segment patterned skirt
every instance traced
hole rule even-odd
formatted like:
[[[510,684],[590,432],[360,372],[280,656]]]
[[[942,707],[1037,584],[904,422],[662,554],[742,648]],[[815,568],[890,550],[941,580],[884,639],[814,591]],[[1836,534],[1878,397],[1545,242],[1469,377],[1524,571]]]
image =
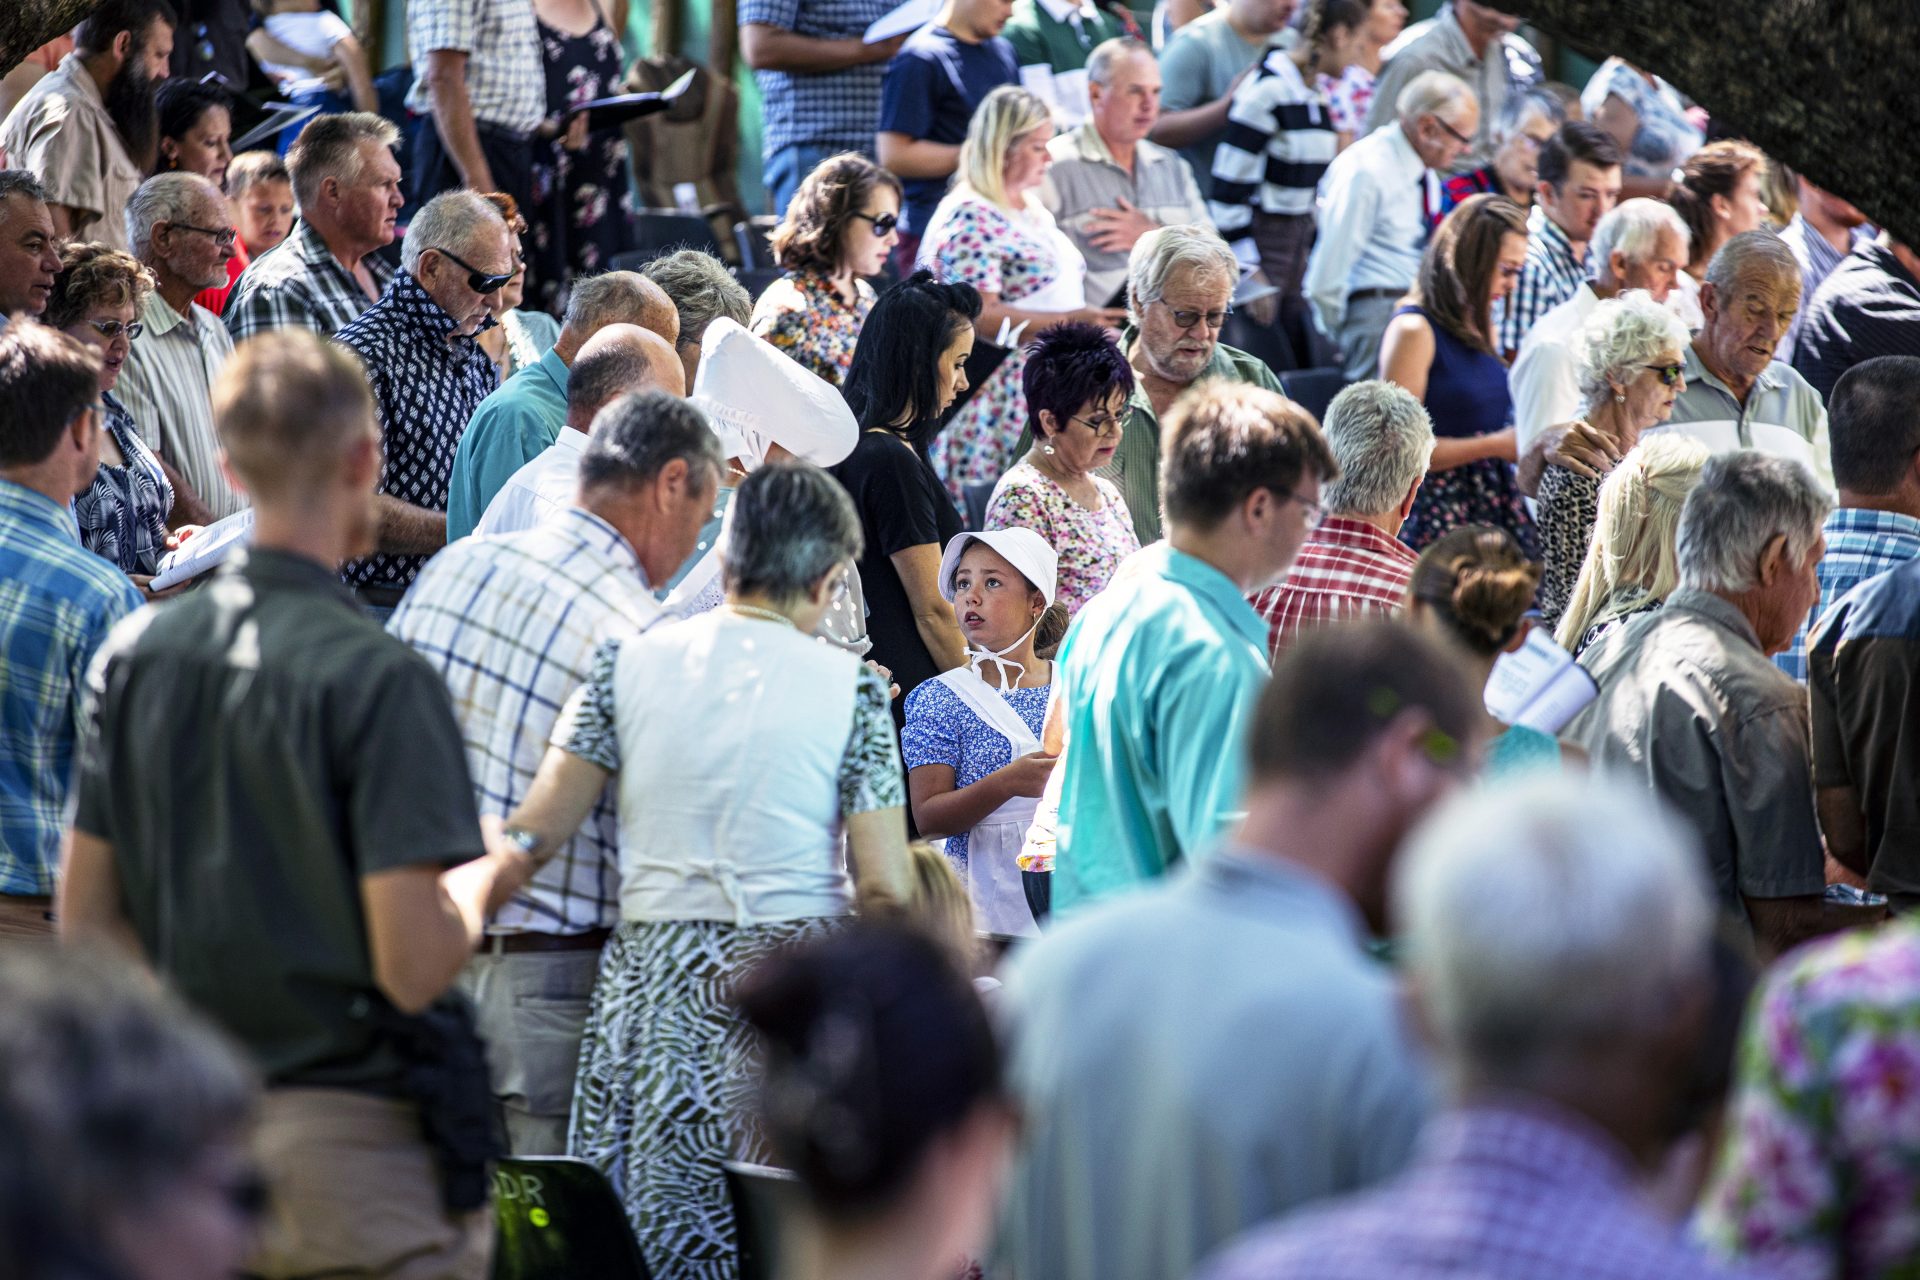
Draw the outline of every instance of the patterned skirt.
[[[1446,470],[1428,472],[1398,537],[1417,552],[1451,530],[1470,525],[1484,525],[1506,530],[1513,535],[1529,559],[1539,559],[1537,530],[1515,479],[1513,464],[1489,457]]]
[[[572,1110],[569,1151],[601,1168],[622,1200],[655,1280],[737,1280],[736,1228],[720,1162],[732,1158],[766,1163],[770,1155],[752,1113],[756,1059],[749,1030],[729,1005],[733,984],[772,951],[838,927],[834,918],[811,918],[743,928],[723,921],[622,922],[606,945],[590,1006]]]

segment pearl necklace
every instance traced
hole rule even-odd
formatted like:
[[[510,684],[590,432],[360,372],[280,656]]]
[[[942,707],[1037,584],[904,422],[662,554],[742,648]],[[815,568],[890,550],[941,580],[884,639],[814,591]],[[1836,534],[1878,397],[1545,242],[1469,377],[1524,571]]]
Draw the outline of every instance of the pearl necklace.
[[[751,618],[780,623],[797,630],[791,619],[776,611],[755,606],[728,602],[727,608],[739,615]]]

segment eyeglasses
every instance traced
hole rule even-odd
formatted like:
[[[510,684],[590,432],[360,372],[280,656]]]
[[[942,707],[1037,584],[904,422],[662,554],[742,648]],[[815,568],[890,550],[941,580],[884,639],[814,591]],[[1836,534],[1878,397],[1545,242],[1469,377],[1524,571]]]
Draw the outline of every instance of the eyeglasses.
[[[1121,419],[1115,415],[1107,414],[1096,418],[1084,418],[1077,416],[1070,416],[1068,420],[1086,425],[1095,432],[1097,438],[1102,439],[1120,435],[1121,429]]]
[[[1684,365],[1679,363],[1670,364],[1650,364],[1641,366],[1657,373],[1662,384],[1671,387],[1679,385],[1683,381]]]
[[[898,215],[891,213],[872,215],[862,212],[857,212],[851,215],[870,223],[875,238],[883,237],[897,230],[899,220]]]
[[[1474,141],[1471,137],[1462,133],[1436,114],[1429,117],[1447,133],[1462,145],[1471,146]]]
[[[237,241],[237,230],[233,228],[210,228],[177,222],[170,222],[166,224],[176,229],[208,235],[214,239],[219,248],[231,249]]]
[[[481,271],[446,249],[435,246],[431,249],[470,273],[466,283],[474,292],[483,295],[497,291],[511,281],[518,268],[504,273],[489,273]]]
[[[103,337],[111,340],[123,334],[130,340],[138,338],[144,330],[144,324],[138,321],[130,322],[110,319],[106,320],[91,320],[87,323]]]
[[[1225,319],[1233,313],[1231,306],[1218,310],[1206,311],[1174,309],[1163,300],[1155,300],[1168,310],[1176,326],[1181,329],[1192,329],[1204,320],[1209,328],[1218,329],[1222,327]]]
[[[1299,504],[1302,508],[1309,531],[1317,529],[1326,516],[1326,508],[1320,503],[1290,491],[1274,491],[1278,497]]]

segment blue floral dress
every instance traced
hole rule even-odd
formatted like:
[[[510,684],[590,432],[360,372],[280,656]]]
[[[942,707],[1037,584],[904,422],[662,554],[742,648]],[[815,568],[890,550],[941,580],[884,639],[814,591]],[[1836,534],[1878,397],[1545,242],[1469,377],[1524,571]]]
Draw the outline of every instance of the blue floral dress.
[[[953,769],[955,790],[970,786],[1013,761],[1008,737],[979,719],[942,681],[932,680],[919,685],[906,699],[904,730],[901,737],[902,761],[908,770],[927,765],[947,765]],[[1037,739],[1041,736],[1051,686],[998,692],[1013,708]],[[968,857],[968,833],[964,832],[948,837],[944,851],[965,883]]]

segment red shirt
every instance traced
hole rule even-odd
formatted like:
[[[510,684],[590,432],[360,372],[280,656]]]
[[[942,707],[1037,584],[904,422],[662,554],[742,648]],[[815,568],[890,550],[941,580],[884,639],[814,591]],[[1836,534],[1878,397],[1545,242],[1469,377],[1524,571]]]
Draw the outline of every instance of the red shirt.
[[[1249,602],[1269,623],[1271,657],[1277,659],[1296,633],[1305,628],[1351,619],[1395,614],[1403,603],[1418,556],[1406,545],[1361,520],[1330,515],[1303,546],[1284,581],[1251,597]]]

